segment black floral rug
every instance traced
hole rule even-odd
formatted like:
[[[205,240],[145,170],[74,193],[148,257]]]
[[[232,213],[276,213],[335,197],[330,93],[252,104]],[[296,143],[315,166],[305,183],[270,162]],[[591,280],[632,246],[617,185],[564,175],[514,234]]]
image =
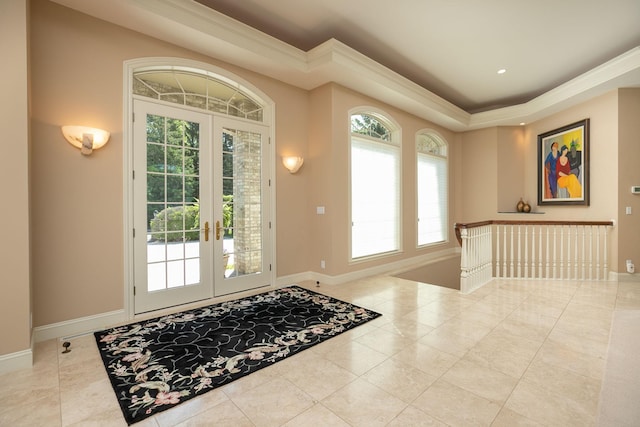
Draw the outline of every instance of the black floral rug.
[[[295,286],[291,286],[261,294],[101,331],[94,334],[105,366],[125,418],[129,425],[263,368],[375,318],[381,314]]]

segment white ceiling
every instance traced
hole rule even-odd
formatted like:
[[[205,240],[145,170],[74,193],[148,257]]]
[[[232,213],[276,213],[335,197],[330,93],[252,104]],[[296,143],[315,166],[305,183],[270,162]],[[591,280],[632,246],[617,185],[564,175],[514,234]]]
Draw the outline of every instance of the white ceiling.
[[[640,45],[640,0],[395,0],[198,0],[199,2],[262,31],[306,52],[330,38],[335,38],[467,111],[474,112],[525,102],[635,47]],[[501,76],[496,73],[501,67],[508,71]]]
[[[357,0],[155,0],[53,0],[58,3],[97,17],[264,74],[309,90],[329,81],[335,81],[454,130],[463,130],[495,125],[511,125],[535,120],[616,87],[640,87],[640,0]],[[497,75],[499,68],[507,68],[507,73]]]

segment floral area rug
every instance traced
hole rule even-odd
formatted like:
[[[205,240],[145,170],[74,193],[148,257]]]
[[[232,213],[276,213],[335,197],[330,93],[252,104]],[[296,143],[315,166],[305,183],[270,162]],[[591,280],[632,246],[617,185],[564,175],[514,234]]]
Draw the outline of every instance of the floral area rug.
[[[125,418],[129,425],[265,367],[375,318],[381,314],[295,286],[291,286],[261,294],[101,331],[94,334],[106,369]]]

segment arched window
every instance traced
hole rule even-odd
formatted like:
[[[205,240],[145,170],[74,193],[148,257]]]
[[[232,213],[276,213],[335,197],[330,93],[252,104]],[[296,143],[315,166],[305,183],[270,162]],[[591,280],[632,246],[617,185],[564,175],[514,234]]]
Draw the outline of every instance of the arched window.
[[[351,131],[350,154],[351,202],[351,260],[400,250],[400,208],[401,204],[400,173],[400,128],[383,114],[378,112],[368,110],[361,112],[355,112],[350,115]]]
[[[213,112],[260,122],[264,119],[264,109],[254,96],[245,89],[241,88],[233,81],[225,82],[221,76],[208,76],[200,70],[194,71],[172,67],[171,69],[161,70],[156,69],[136,71],[133,76],[133,94]]]
[[[445,140],[434,131],[425,130],[417,133],[416,137],[417,161],[417,242],[418,246],[447,241],[448,237],[448,187],[447,144]]]

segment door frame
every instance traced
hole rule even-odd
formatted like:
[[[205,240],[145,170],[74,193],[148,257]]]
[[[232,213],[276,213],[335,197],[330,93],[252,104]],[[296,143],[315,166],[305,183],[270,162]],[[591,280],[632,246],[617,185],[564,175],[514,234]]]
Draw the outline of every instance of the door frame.
[[[221,68],[202,62],[180,58],[166,57],[151,57],[123,61],[123,136],[122,140],[123,176],[123,294],[123,307],[126,320],[135,319],[134,306],[134,246],[133,231],[134,227],[133,212],[134,205],[133,178],[134,165],[133,160],[134,145],[133,140],[134,129],[133,124],[133,72],[145,69],[174,69],[186,70],[217,79],[237,87],[242,91],[253,95],[263,103],[263,125],[268,127],[269,139],[265,162],[269,166],[267,174],[270,184],[269,205],[267,214],[271,227],[270,245],[271,257],[270,286],[276,285],[276,246],[276,191],[275,168],[276,151],[275,128],[275,105],[272,99],[259,89],[242,78]],[[157,100],[151,101],[175,107],[179,105]],[[202,110],[185,106],[179,108],[201,112]],[[148,101],[152,99],[139,97]],[[179,305],[171,309],[178,309]],[[215,301],[215,298],[206,301]]]

